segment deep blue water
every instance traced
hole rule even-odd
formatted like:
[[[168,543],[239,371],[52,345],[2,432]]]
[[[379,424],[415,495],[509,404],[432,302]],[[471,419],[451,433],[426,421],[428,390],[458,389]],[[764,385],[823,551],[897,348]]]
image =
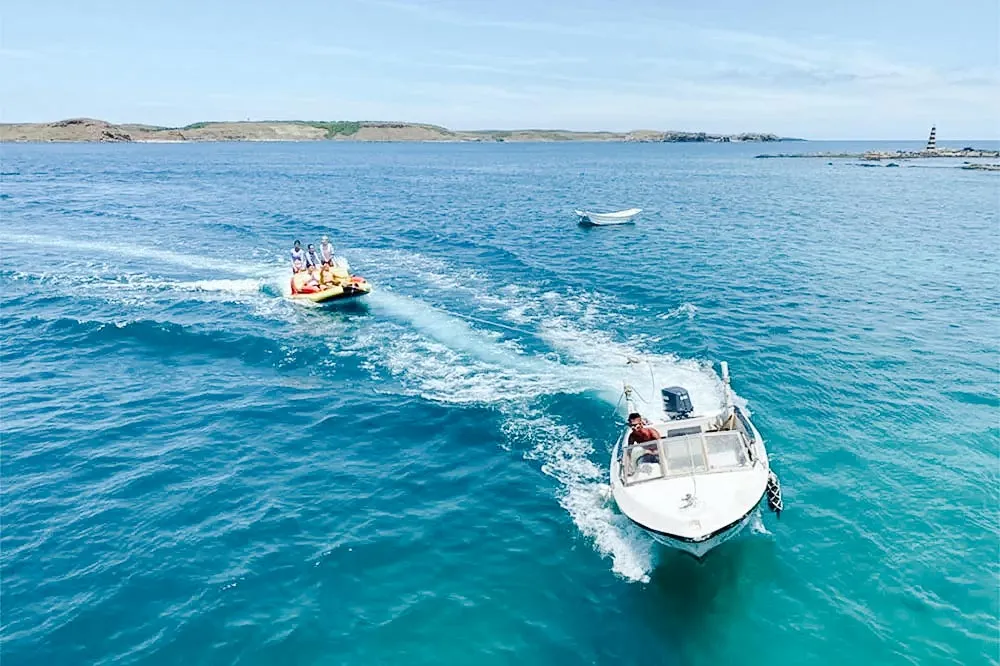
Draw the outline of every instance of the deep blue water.
[[[860,168],[850,160],[754,160],[759,151],[842,150],[844,145],[488,145],[216,144],[1,146],[2,498],[0,645],[4,666],[82,664],[845,664],[997,664],[998,656],[1000,261],[997,174],[936,167]],[[628,525],[606,496],[606,463],[621,421],[615,410],[623,380],[643,382],[627,356],[649,360],[660,380],[687,385],[696,404],[719,399],[715,361],[727,360],[784,483],[786,511],[699,562],[655,545]],[[302,307],[283,298],[290,241],[316,242],[324,232],[377,289],[366,301],[335,308]],[[592,230],[576,226],[573,208],[645,208],[636,225]]]

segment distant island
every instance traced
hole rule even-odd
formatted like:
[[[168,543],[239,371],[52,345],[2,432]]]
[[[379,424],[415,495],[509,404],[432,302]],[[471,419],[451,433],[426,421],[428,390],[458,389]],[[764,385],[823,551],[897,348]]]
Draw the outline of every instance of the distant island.
[[[80,118],[47,123],[0,124],[0,142],[153,142],[272,141],[444,142],[556,142],[579,141],[604,142],[770,142],[796,140],[765,133],[745,133],[729,135],[698,132],[639,130],[624,132],[549,130],[535,129],[457,131],[434,125],[415,123],[367,121],[269,121],[201,122],[181,127],[164,127],[140,124],[114,124],[97,119]]]

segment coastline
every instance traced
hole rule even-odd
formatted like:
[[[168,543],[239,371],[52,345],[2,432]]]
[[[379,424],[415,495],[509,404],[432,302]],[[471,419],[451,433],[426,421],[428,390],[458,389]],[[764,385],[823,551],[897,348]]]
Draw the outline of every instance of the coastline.
[[[66,142],[105,143],[264,142],[294,141],[299,142],[341,141],[356,142],[440,142],[445,143],[518,142],[631,142],[648,143],[669,142],[728,143],[802,141],[765,133],[713,134],[702,132],[639,130],[623,132],[532,129],[510,130],[451,130],[440,126],[416,123],[393,122],[319,121],[273,121],[201,122],[178,128],[133,124],[115,124],[95,119],[79,118],[46,123],[0,123],[0,143],[43,143]]]
[[[861,153],[800,153],[796,154],[784,153],[755,155],[756,159],[794,159],[798,158],[827,159],[857,159],[869,162],[878,162],[886,160],[947,159],[963,158],[967,159],[980,158],[1000,158],[1000,151],[995,150],[970,147],[959,149],[939,148],[916,151],[899,150],[895,151],[868,151]]]

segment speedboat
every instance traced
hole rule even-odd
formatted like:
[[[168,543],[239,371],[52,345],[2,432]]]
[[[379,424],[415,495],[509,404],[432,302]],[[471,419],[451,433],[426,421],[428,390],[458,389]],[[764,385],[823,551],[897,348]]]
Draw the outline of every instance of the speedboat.
[[[770,467],[763,439],[744,411],[732,402],[728,364],[722,362],[725,401],[721,410],[696,413],[685,388],[673,386],[661,389],[662,411],[647,423],[660,434],[660,439],[629,444],[630,427],[621,435],[613,451],[610,469],[612,495],[623,514],[659,542],[701,558],[714,548],[739,534],[751,520],[765,495],[771,509],[780,515],[781,507],[780,486]],[[626,385],[625,392],[630,413],[636,410],[631,403],[632,389]]]
[[[643,210],[639,208],[632,208],[627,210],[605,213],[598,213],[587,211],[576,210],[575,213],[580,219],[581,224],[600,226],[630,223]]]

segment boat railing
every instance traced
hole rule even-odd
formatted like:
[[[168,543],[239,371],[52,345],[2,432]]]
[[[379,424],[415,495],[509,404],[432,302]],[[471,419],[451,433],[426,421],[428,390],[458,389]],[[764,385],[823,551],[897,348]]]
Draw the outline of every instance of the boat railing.
[[[743,411],[739,407],[735,406],[733,408],[747,441],[747,450],[752,462],[756,463],[756,447],[757,443],[754,433],[754,429]]]
[[[734,410],[746,436],[751,443],[755,443],[754,431],[749,422],[749,421],[743,411],[738,407],[733,407]]]

